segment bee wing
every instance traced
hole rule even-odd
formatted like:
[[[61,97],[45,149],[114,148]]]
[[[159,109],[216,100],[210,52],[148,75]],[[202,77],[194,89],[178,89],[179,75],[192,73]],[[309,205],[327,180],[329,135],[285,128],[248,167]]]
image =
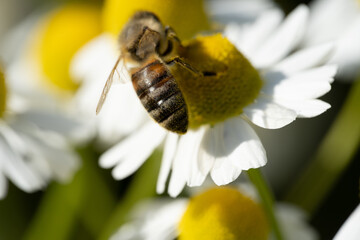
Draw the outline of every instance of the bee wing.
[[[114,72],[113,75],[113,82],[116,83],[127,83],[131,82],[131,78],[127,69],[125,65],[125,63],[123,59],[121,59],[114,68],[115,68],[116,75]]]
[[[112,85],[116,80],[122,83],[125,83],[129,81],[130,77],[125,68],[124,61],[122,57],[123,56],[119,56],[106,82],[99,100],[96,110],[96,114],[99,114],[106,99],[108,93]],[[114,74],[117,73],[116,75]]]

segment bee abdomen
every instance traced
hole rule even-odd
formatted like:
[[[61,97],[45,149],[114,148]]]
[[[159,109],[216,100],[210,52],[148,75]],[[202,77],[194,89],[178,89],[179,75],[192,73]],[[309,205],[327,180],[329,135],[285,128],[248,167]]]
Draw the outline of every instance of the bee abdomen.
[[[165,128],[171,131],[182,134],[187,132],[188,124],[188,119],[187,108],[184,99],[175,79],[164,64],[157,60],[155,60],[132,75],[132,80],[134,88],[142,103],[153,119]]]

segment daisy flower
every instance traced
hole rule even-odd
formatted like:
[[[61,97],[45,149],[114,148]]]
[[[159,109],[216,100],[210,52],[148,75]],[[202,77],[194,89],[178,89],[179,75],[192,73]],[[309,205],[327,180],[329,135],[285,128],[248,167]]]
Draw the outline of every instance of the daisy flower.
[[[62,136],[54,132],[50,131],[41,130],[36,121],[30,121],[23,119],[21,114],[16,114],[13,110],[8,108],[7,101],[10,97],[6,88],[3,72],[1,70],[0,75],[0,199],[5,198],[7,191],[7,178],[25,192],[33,192],[42,189],[53,179],[61,182],[65,182],[71,179],[75,171],[79,168],[80,162],[77,155]]]
[[[184,69],[172,71],[181,89],[188,107],[189,117],[189,130],[183,136],[168,132],[150,120],[132,134],[103,154],[100,159],[100,165],[105,168],[114,167],[112,174],[115,179],[122,179],[135,172],[158,146],[165,142],[162,163],[158,180],[157,193],[163,193],[171,169],[168,192],[173,197],[177,196],[185,186],[200,186],[209,174],[217,185],[225,185],[235,180],[243,170],[264,166],[267,161],[266,154],[260,140],[253,129],[252,124],[268,129],[275,129],[283,127],[294,121],[297,117],[306,118],[317,116],[327,110],[331,106],[317,98],[328,92],[336,70],[336,66],[325,64],[331,54],[333,48],[332,44],[324,44],[295,51],[303,38],[310,10],[302,4],[285,19],[280,11],[274,10],[265,13],[252,24],[240,25],[229,25],[225,30],[224,35],[201,36],[184,43],[186,49],[182,56],[187,62],[200,71],[214,72],[214,76],[196,78]],[[93,47],[94,52],[99,46]],[[138,110],[145,112],[142,107]]]
[[[101,32],[100,15],[100,9],[90,4],[65,4],[47,11],[37,11],[11,31],[7,36],[2,47],[2,57],[6,64],[7,76],[11,90],[17,94],[16,102],[11,101],[12,107],[19,111],[23,111],[30,108],[36,110],[38,114],[46,112],[43,117],[47,117],[46,121],[42,121],[44,128],[61,132],[77,142],[84,142],[94,135],[94,120],[78,113],[79,111],[73,101],[74,94],[78,88],[79,83],[73,80],[69,73],[69,67],[71,59],[76,51],[86,42]],[[79,131],[73,131],[75,126],[68,127],[70,123],[76,123]],[[23,117],[34,118],[34,114],[24,114]],[[58,121],[67,119],[65,122]]]
[[[274,236],[270,233],[268,225],[262,209],[255,199],[248,195],[243,191],[233,188],[227,187],[219,188],[210,188],[204,192],[189,199],[185,198],[181,198],[171,201],[164,199],[154,199],[143,202],[134,208],[131,221],[123,225],[110,239],[115,240],[148,239],[169,240],[178,238],[186,240],[193,239],[274,239]],[[278,203],[276,207],[276,214],[284,235],[284,239],[291,240],[313,240],[318,239],[317,233],[306,223],[306,215],[299,209],[291,205]]]
[[[338,73],[341,79],[354,81],[359,74],[360,64],[360,2],[357,0],[315,0],[310,6],[311,15],[309,23],[309,27],[305,39],[304,44],[308,46],[329,41],[334,41],[336,44],[336,50],[330,62],[335,63],[339,65],[339,71]]]

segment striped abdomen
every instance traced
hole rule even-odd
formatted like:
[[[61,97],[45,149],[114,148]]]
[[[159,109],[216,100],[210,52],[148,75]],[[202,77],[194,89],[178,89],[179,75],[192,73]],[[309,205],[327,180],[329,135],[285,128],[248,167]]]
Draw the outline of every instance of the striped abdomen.
[[[170,131],[182,134],[187,133],[188,123],[188,117],[187,108],[184,99],[175,79],[165,64],[154,58],[154,61],[139,69],[134,73],[132,75],[132,82],[135,90],[143,105],[153,119],[166,129]]]

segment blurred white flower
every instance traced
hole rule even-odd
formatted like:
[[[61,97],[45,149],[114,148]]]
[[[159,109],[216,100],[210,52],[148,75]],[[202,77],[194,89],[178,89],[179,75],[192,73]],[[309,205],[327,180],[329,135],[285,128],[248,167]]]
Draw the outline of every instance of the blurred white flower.
[[[341,78],[348,81],[354,81],[360,72],[360,8],[360,2],[357,0],[316,0],[311,3],[310,7],[311,15],[309,25],[304,44],[308,46],[325,42],[332,41],[336,42],[336,51],[331,59],[331,63],[335,63],[339,65],[339,71],[338,73]]]
[[[14,94],[8,102],[12,109],[22,113],[22,117],[39,120],[39,127],[49,130],[59,132],[76,143],[82,143],[92,138],[95,132],[93,120],[80,114],[78,107],[75,103],[73,91],[76,87],[68,75],[69,70],[67,65],[77,47],[97,33],[97,25],[81,28],[84,21],[88,24],[97,20],[97,10],[90,5],[69,4],[53,8],[46,7],[33,13],[7,34],[2,46],[1,57],[6,65],[6,73],[9,86]],[[69,35],[73,33],[70,38],[63,38],[63,35]],[[26,111],[31,108],[31,112]]]
[[[284,127],[299,117],[313,117],[322,113],[330,107],[326,102],[316,99],[330,90],[330,84],[336,71],[336,66],[325,64],[331,54],[333,48],[332,44],[325,44],[292,52],[302,40],[306,27],[309,12],[306,6],[300,6],[284,20],[281,12],[277,10],[272,10],[263,14],[259,19],[252,24],[238,25],[231,25],[226,28],[225,35],[250,61],[260,74],[264,84],[257,99],[251,104],[245,107],[241,116],[230,118],[213,126],[204,125],[196,129],[191,129],[183,136],[167,132],[152,121],[138,127],[136,131],[102,155],[100,159],[100,165],[106,168],[115,167],[112,172],[115,179],[122,179],[130,175],[137,170],[150,155],[156,147],[160,145],[166,137],[164,155],[159,177],[157,190],[159,194],[164,191],[167,178],[172,168],[168,193],[172,196],[177,196],[186,184],[190,186],[200,186],[209,173],[217,185],[223,185],[231,182],[239,176],[242,170],[261,167],[266,164],[266,154],[260,141],[249,122],[264,128],[273,129]],[[119,108],[119,104],[110,103],[109,99],[106,103],[112,110],[124,113],[123,118],[129,118],[126,112]],[[102,47],[104,38],[98,41],[96,46],[89,47],[87,51],[89,55]],[[110,65],[101,67],[101,61],[107,61],[97,57],[97,69],[109,71]],[[144,109],[140,107],[132,110],[145,113]],[[130,99],[125,102],[132,102],[137,100]],[[99,98],[100,93],[93,98]],[[114,44],[111,40],[108,45]]]
[[[144,201],[134,207],[130,221],[121,226],[115,234],[109,239],[114,240],[169,240],[176,239],[179,235],[179,224],[189,206],[189,202],[192,199],[180,198],[173,200],[158,198]],[[306,215],[298,208],[292,205],[280,203],[277,203],[275,207],[275,213],[283,234],[284,239],[291,240],[314,240],[318,239],[318,236],[314,229],[308,224]],[[234,224],[238,224],[233,217],[230,221],[225,221],[226,214],[222,214],[222,221]],[[268,239],[270,240],[275,239],[271,233]],[[239,218],[249,218],[249,216],[236,216]],[[233,197],[224,195],[222,198],[228,198]],[[208,217],[209,219],[209,213],[202,213]],[[257,202],[258,200],[250,197],[253,201]],[[202,219],[201,213],[197,218]],[[241,191],[241,193],[247,195],[246,192]],[[235,209],[239,206],[232,206]],[[213,231],[212,229],[208,229],[209,232]],[[223,204],[220,200],[219,205]]]
[[[213,21],[219,22],[223,24],[234,22],[240,23],[253,22],[260,15],[264,12],[268,10],[276,7],[275,1],[267,0],[205,0],[205,7],[207,8],[207,12],[210,16]]]
[[[39,115],[35,112],[28,111],[18,114],[6,103],[10,97],[9,91],[0,83],[1,94],[5,93],[6,98],[1,99],[5,101],[5,108],[3,113],[1,109],[0,120],[0,200],[6,196],[8,183],[7,178],[25,192],[33,192],[42,189],[52,180],[63,182],[69,181],[80,165],[80,161],[78,156],[63,136],[53,131],[41,129],[41,122],[36,120],[44,121],[44,115]],[[30,115],[34,118],[24,118],[25,115]],[[1,81],[4,80],[1,72]],[[57,121],[61,121],[60,117]]]
[[[349,217],[345,222],[337,233],[334,238],[334,240],[355,240],[360,239],[360,230],[359,226],[360,220],[360,205],[358,205],[351,215]]]

